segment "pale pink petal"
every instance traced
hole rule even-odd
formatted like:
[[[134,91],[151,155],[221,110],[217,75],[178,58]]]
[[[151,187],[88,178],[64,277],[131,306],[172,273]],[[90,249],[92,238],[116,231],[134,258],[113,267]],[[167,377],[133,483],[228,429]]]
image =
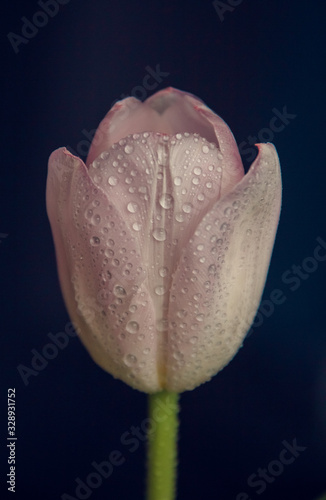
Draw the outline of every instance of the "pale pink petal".
[[[210,123],[214,129],[215,135],[218,145],[219,150],[223,156],[225,164],[227,167],[224,172],[224,193],[229,191],[241,180],[244,175],[244,170],[238,148],[233,135],[227,124],[216,114],[202,102],[192,96],[188,96],[187,99],[193,104],[194,108],[199,115]]]
[[[179,264],[173,276],[168,315],[168,347],[166,361],[166,390],[179,392],[191,389],[208,380],[230,361],[241,345],[254,317],[260,301],[268,269],[280,212],[281,196],[281,180],[279,162],[274,146],[270,144],[260,144],[258,156],[248,173],[232,191],[216,203],[199,224],[193,236],[183,250]]]
[[[70,316],[79,329],[81,339],[96,362],[103,368],[132,386],[146,392],[155,392],[160,388],[156,358],[157,354],[157,340],[154,334],[155,316],[147,282],[148,277],[140,255],[139,242],[130,231],[128,226],[102,189],[98,188],[91,179],[87,169],[81,160],[63,148],[52,153],[49,162],[49,171],[47,189],[47,208],[55,242],[60,280],[64,296]]]
[[[159,114],[164,125],[164,131],[169,134],[173,135],[186,132],[194,134],[195,133],[206,139],[207,141],[217,143],[214,128],[210,122],[196,110],[196,105],[203,105],[202,101],[191,94],[171,87],[169,87],[158,92],[146,100],[144,104],[155,110]]]
[[[101,122],[93,139],[86,163],[87,167],[91,163],[103,152],[108,151],[113,144],[130,134],[147,131],[160,132],[165,132],[162,128],[163,124],[158,113],[148,106],[134,98],[130,97],[116,103]]]

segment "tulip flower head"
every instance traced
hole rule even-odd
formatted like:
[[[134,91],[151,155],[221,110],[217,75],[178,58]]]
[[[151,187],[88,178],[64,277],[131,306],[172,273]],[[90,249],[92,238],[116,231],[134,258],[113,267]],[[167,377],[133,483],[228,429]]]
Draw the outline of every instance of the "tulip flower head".
[[[164,390],[179,392],[192,389],[211,378],[231,360],[241,345],[256,313],[264,287],[279,218],[281,199],[281,180],[278,156],[273,144],[258,144],[258,155],[246,176],[234,137],[225,122],[193,95],[169,87],[155,94],[143,103],[134,98],[127,98],[116,103],[101,123],[94,137],[86,163],[62,147],[50,155],[47,188],[47,208],[54,239],[60,283],[68,311],[79,332],[80,338],[96,362],[108,372],[135,388],[148,393]]]

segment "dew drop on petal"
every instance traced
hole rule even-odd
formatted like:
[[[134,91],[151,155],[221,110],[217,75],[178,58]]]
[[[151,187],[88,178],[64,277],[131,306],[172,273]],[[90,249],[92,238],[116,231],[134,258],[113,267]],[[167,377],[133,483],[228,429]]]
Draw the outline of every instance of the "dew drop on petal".
[[[195,167],[193,171],[195,175],[200,175],[202,173],[202,169],[199,167]]]
[[[162,208],[167,209],[171,208],[173,205],[174,200],[172,195],[168,194],[164,194],[160,197],[159,201],[159,205],[160,204]]]
[[[132,226],[133,230],[138,232],[139,231],[140,231],[142,226],[141,225],[140,223],[136,222],[134,222]]]
[[[130,154],[134,151],[134,147],[130,144],[127,144],[124,149],[124,150],[126,154]]]
[[[168,272],[168,268],[166,267],[161,267],[159,270],[159,274],[162,278],[163,277],[167,276]]]
[[[160,296],[164,295],[165,294],[167,290],[166,287],[162,286],[158,286],[156,287],[155,288],[155,293]]]
[[[101,222],[101,218],[99,214],[96,214],[92,219],[93,224],[96,225],[97,225]]]
[[[196,344],[198,341],[198,337],[194,336],[192,337],[191,337],[189,341],[190,341],[191,344]]]
[[[209,147],[207,145],[203,145],[202,147],[202,151],[205,155],[206,154],[209,152]]]
[[[176,221],[179,222],[183,222],[184,220],[184,215],[181,213],[176,213],[175,216]]]
[[[216,272],[216,266],[215,264],[211,264],[208,268],[208,274],[210,275],[214,275]]]
[[[125,290],[122,286],[118,285],[116,285],[113,290],[114,295],[117,297],[122,297],[126,295],[126,291]]]
[[[177,175],[174,179],[174,185],[179,186],[180,186],[182,182],[182,178],[178,176]]]
[[[192,207],[191,203],[186,203],[184,204],[183,204],[182,208],[183,212],[188,213],[190,213],[192,209]]]
[[[114,176],[110,176],[108,179],[108,181],[109,185],[114,186],[116,186],[118,183],[118,179]]]
[[[131,354],[127,354],[124,358],[124,362],[126,366],[130,367],[135,365],[137,362],[137,357]]]
[[[152,234],[155,240],[160,241],[165,241],[167,237],[167,234],[165,229],[163,228],[155,228]]]
[[[126,326],[126,330],[130,333],[137,333],[139,330],[139,324],[135,321],[129,321]]]
[[[94,236],[90,238],[90,243],[92,246],[96,246],[100,245],[100,238],[96,237],[98,236]]]
[[[131,213],[136,213],[138,209],[138,205],[134,202],[129,202],[127,206],[127,210]]]

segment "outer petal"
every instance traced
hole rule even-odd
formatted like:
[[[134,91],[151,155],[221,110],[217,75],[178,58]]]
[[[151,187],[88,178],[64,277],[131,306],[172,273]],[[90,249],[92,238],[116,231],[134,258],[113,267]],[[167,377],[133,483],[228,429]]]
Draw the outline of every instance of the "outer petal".
[[[73,322],[77,325],[81,339],[96,362],[107,371],[134,387],[146,392],[154,392],[160,389],[158,378],[156,358],[157,350],[157,340],[154,334],[154,322],[155,318],[152,301],[149,295],[147,279],[140,253],[139,242],[116,209],[101,188],[95,185],[82,161],[72,155],[66,149],[62,148],[52,153],[49,162],[49,171],[47,187],[47,209],[54,237],[60,281],[68,310]]]
[[[166,389],[179,392],[192,389],[209,379],[229,362],[240,347],[254,317],[260,301],[268,269],[280,212],[281,198],[281,181],[279,161],[274,146],[270,144],[260,144],[258,156],[248,173],[232,191],[216,203],[213,207],[203,218],[190,241],[184,249],[177,269],[173,277],[168,318],[169,334],[168,345]]]

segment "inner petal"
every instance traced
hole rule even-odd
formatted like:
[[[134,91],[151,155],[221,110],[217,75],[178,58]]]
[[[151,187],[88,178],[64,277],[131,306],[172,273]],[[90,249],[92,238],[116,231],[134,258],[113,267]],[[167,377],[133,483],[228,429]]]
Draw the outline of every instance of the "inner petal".
[[[179,133],[174,136],[146,132],[142,134],[130,135],[112,146],[107,152],[103,152],[89,167],[89,174],[98,188],[104,191],[137,241],[141,254],[141,260],[146,268],[148,290],[154,306],[157,343],[157,367],[162,387],[164,387],[168,340],[168,321],[170,302],[176,299],[170,294],[173,277],[178,265],[182,251],[194,234],[199,223],[223,193],[224,169],[223,156],[215,144],[208,142],[197,134]]]

